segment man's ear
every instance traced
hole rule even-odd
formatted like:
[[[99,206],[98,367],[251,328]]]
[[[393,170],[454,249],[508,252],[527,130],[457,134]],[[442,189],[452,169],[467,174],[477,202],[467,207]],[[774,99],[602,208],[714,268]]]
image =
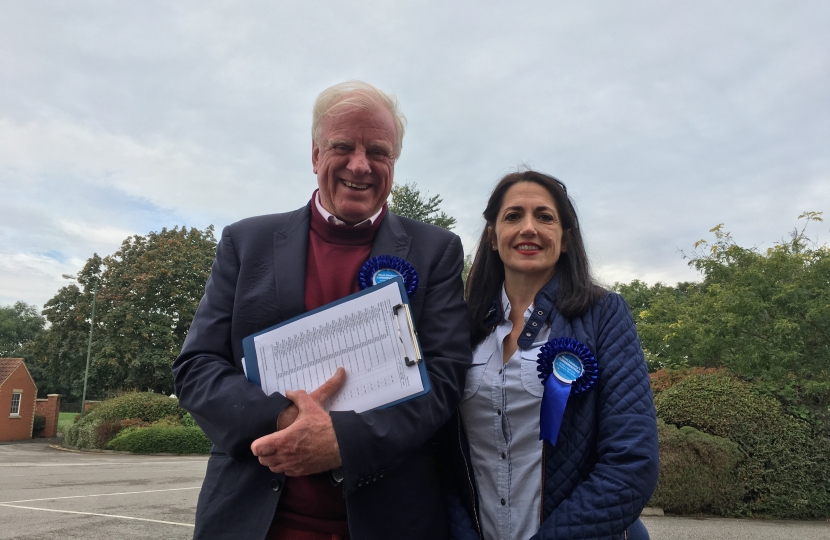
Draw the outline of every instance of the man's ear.
[[[313,170],[314,174],[317,174],[317,164],[319,159],[320,149],[314,141],[312,141],[312,158]]]

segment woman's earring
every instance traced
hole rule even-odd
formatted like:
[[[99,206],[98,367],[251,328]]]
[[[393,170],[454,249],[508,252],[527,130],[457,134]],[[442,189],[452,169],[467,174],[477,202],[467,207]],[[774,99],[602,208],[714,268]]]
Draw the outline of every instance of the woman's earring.
[[[493,251],[497,251],[497,246],[493,244],[491,244],[491,247]]]

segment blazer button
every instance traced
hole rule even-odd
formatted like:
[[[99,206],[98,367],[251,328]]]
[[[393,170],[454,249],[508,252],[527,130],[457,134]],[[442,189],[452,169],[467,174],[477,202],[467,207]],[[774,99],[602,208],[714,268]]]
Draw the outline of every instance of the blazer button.
[[[270,484],[273,491],[276,492],[280,491],[281,487],[281,482],[277,479],[272,479]]]

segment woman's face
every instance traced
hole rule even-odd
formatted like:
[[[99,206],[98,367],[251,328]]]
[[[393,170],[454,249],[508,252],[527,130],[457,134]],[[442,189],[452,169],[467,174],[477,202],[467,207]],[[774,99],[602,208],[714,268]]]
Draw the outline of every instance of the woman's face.
[[[536,277],[547,280],[553,276],[555,266],[561,254],[566,251],[567,245],[563,238],[564,233],[556,206],[552,196],[544,186],[531,182],[519,182],[508,189],[504,196],[494,227],[488,228],[491,244],[498,252],[505,268],[505,275],[520,274],[524,277]]]

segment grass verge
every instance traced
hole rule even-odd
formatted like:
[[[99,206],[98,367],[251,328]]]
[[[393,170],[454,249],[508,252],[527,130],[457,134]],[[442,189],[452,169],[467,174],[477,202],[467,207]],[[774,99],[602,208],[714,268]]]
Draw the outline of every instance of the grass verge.
[[[78,413],[66,412],[59,412],[58,429],[58,433],[63,433],[65,427],[72,425],[75,417]]]

